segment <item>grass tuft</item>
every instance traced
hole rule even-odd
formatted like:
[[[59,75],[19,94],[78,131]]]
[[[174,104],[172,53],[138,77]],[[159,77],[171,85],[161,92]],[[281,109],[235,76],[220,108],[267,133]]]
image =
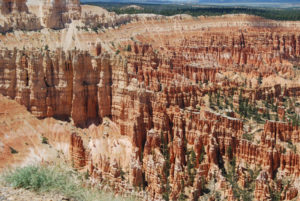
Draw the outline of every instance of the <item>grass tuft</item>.
[[[84,187],[83,182],[79,178],[81,177],[78,173],[71,170],[69,171],[63,168],[54,166],[36,166],[32,165],[26,167],[20,168],[4,173],[1,177],[2,182],[7,185],[17,188],[22,188],[42,193],[49,192],[61,194],[70,198],[80,201],[95,201],[101,200],[122,201],[120,200],[126,201],[135,200],[131,198],[116,197],[110,192],[106,192],[95,189]]]

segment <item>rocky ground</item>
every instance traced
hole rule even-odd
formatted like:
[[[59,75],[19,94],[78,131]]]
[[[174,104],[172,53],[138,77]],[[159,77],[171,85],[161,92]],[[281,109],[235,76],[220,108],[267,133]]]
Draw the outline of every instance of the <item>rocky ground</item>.
[[[4,186],[0,184],[0,201],[71,201],[71,199],[69,199],[63,196],[57,194],[51,193],[36,193],[28,190],[22,189],[17,189],[10,187]]]

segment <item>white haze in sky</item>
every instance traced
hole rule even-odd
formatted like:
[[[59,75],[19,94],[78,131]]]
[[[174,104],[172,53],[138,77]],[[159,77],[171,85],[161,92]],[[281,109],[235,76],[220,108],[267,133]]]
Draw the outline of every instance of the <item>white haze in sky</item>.
[[[270,3],[268,4],[277,3],[284,3],[299,4],[300,2],[300,0],[166,0],[166,1],[164,0],[79,0],[82,2],[119,2],[128,3],[133,2],[137,3],[154,2],[159,2],[163,3],[167,1],[170,2],[172,2],[179,3],[177,2],[186,3],[192,2],[195,3],[236,3],[236,4],[243,3]]]

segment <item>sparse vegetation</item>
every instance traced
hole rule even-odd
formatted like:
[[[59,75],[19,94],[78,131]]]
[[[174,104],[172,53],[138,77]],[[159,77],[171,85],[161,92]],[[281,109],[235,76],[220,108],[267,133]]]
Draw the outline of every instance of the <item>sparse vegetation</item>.
[[[277,180],[275,177],[274,179],[275,183],[274,183],[277,187],[274,186],[269,184],[268,187],[270,193],[270,197],[272,201],[280,201],[281,199],[281,195],[283,192],[286,193],[285,191],[287,190],[290,185],[291,182],[289,178],[281,179],[283,180]],[[281,184],[278,187],[277,183]]]
[[[89,30],[87,26],[82,27],[83,30],[88,32]]]
[[[16,188],[22,188],[30,190],[37,192],[51,192],[61,194],[69,198],[72,198],[78,200],[85,201],[112,200],[116,201],[121,200],[134,200],[129,198],[116,197],[110,192],[106,192],[83,187],[83,181],[79,178],[84,178],[79,173],[71,170],[67,170],[64,168],[56,166],[36,166],[33,165],[25,167],[16,169],[12,171],[8,171],[1,176],[1,180],[4,184],[9,185]]]
[[[125,180],[125,174],[126,174],[121,168],[120,171],[120,176],[122,180]]]
[[[185,4],[181,5],[177,4],[146,4],[137,3],[135,4],[144,9],[137,9],[131,8],[123,9],[127,6],[132,4],[130,3],[123,3],[93,2],[89,2],[85,4],[89,4],[103,7],[109,10],[118,14],[127,14],[150,13],[157,14],[161,15],[170,16],[178,14],[188,14],[195,17],[198,16],[216,16],[228,14],[246,14],[260,16],[268,19],[281,20],[288,20],[295,21],[300,20],[300,15],[299,8],[261,8],[245,7],[241,6],[239,7],[217,6],[213,6],[199,7]]]
[[[287,141],[288,145],[288,148],[294,152],[295,154],[297,152],[297,148],[296,145],[293,144],[291,140],[289,140]]]
[[[259,74],[259,76],[257,80],[258,84],[261,85],[262,83],[262,79],[263,79],[261,74]]]
[[[205,153],[206,155],[205,151],[204,146],[202,146],[200,155],[199,160],[199,164],[201,164],[204,159]]]
[[[98,27],[92,27],[92,30],[96,33],[98,33]]]
[[[233,154],[232,147],[230,145],[227,150],[227,155],[230,159],[231,158]]]
[[[218,191],[216,191],[215,196],[215,200],[217,201],[221,201],[221,193]]]
[[[168,139],[165,137],[163,132],[161,132],[161,151],[163,155],[165,160],[164,173],[165,178],[166,178],[164,182],[165,183],[164,188],[163,199],[167,201],[169,201],[170,187],[169,179],[170,169],[170,154],[168,148]]]
[[[131,52],[132,49],[130,44],[128,45],[127,46],[126,50],[130,52]]]
[[[187,169],[189,177],[189,184],[192,185],[193,185],[194,180],[196,173],[196,168],[195,170],[196,164],[196,155],[193,149],[192,150],[188,152],[187,167]]]
[[[42,136],[42,143],[44,144],[48,144],[48,139],[46,137]]]
[[[226,179],[231,185],[233,190],[233,194],[234,196],[237,200],[250,201],[253,199],[253,194],[255,187],[255,180],[259,174],[259,173],[261,169],[259,168],[257,168],[254,170],[247,168],[248,173],[250,176],[249,180],[246,184],[244,188],[242,188],[237,184],[239,175],[237,175],[236,168],[236,159],[234,156],[233,158],[229,163],[227,170],[227,172],[225,175]]]
[[[226,95],[219,90],[208,92],[208,106],[213,110],[219,113],[230,117],[234,116],[232,112],[237,113],[244,122],[248,122],[252,120],[256,121],[256,123],[261,124],[268,120],[278,121],[289,122],[294,126],[300,126],[300,116],[295,113],[295,108],[300,106],[297,106],[297,99],[292,97],[285,97],[282,99],[278,99],[274,97],[270,96],[264,96],[265,99],[257,100],[253,100],[245,95],[245,89],[241,87],[242,88],[236,88],[231,92],[231,96]],[[239,90],[238,100],[238,104],[234,104],[233,97],[237,95],[234,91]],[[283,116],[278,114],[279,105],[286,111]]]
[[[243,134],[243,139],[250,141],[253,141],[253,135],[246,133]]]
[[[12,154],[17,154],[18,152],[18,151],[11,147],[9,147]]]
[[[90,175],[89,176],[89,171],[87,169],[86,172],[84,175],[84,177],[86,180],[89,179]]]

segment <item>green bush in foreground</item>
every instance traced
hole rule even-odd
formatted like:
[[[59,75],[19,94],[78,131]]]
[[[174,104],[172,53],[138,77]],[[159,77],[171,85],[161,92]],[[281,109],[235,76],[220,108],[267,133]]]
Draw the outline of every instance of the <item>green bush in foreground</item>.
[[[112,193],[104,192],[99,190],[95,190],[88,188],[84,188],[82,181],[78,178],[79,174],[73,171],[69,171],[62,169],[64,168],[50,166],[46,167],[40,166],[26,166],[28,167],[19,168],[15,170],[4,173],[1,177],[2,182],[13,187],[18,188],[22,188],[39,192],[49,192],[58,193],[68,197],[80,201],[91,201],[108,200],[115,201],[122,200],[126,201],[133,200],[135,199],[128,199],[120,197],[115,197]]]

